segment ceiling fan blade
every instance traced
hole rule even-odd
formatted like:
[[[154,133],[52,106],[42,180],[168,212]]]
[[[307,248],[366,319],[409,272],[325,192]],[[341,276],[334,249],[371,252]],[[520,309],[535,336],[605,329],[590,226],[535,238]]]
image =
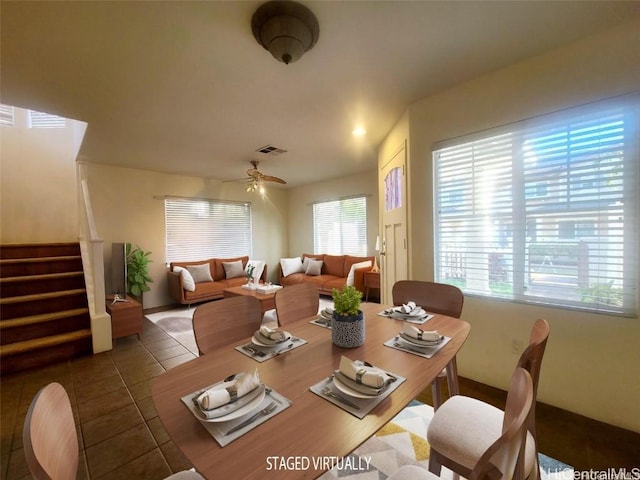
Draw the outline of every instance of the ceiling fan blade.
[[[286,184],[287,182],[284,180],[278,177],[266,175],[263,175],[262,178],[263,181],[267,181],[274,182],[282,184]]]
[[[239,178],[228,180],[223,181],[222,183],[232,182],[243,181],[248,181],[252,179],[247,177],[241,177],[243,178]]]

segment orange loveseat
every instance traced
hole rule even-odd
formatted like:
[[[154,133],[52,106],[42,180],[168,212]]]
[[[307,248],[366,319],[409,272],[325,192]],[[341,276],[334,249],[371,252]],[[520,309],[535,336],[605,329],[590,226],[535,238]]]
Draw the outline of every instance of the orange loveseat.
[[[279,283],[284,286],[288,286],[303,283],[311,283],[317,286],[320,294],[331,295],[333,287],[341,290],[347,285],[347,278],[351,269],[352,265],[366,261],[370,261],[370,267],[355,268],[354,273],[354,280],[353,284],[357,290],[364,292],[364,272],[369,271],[374,267],[374,256],[360,257],[345,255],[311,254],[303,254],[301,258],[302,262],[306,258],[324,261],[323,262],[320,275],[308,275],[303,272],[293,273],[287,276],[283,275],[282,265],[279,263]]]
[[[245,275],[240,276],[233,278],[226,278],[223,262],[232,262],[240,260],[244,271],[246,265],[249,260],[248,256],[234,258],[222,259],[216,259],[216,258],[198,261],[180,262],[171,262],[168,274],[168,286],[170,296],[176,301],[182,304],[188,305],[223,298],[223,292],[226,288],[243,285],[247,283],[247,279]],[[203,265],[208,263],[210,274],[214,281],[195,282],[195,291],[186,290],[181,273],[173,271],[175,267],[182,267]],[[260,280],[266,283],[267,273],[267,266],[265,265]]]

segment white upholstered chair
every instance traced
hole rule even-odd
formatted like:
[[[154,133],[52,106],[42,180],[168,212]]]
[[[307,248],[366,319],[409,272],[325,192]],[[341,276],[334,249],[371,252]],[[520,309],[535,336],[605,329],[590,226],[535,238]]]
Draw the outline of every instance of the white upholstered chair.
[[[505,414],[502,410],[482,401],[461,395],[457,395],[447,400],[435,414],[428,427],[427,436],[430,447],[429,470],[436,475],[440,474],[442,465],[462,476],[468,478],[475,464],[482,454],[500,435]],[[535,421],[535,404],[542,360],[549,334],[549,323],[543,319],[538,319],[533,325],[528,346],[519,359],[517,367],[527,370],[531,375],[533,386],[533,403],[527,419],[527,429],[526,444],[522,460],[517,467],[514,478],[519,480],[524,478],[537,479],[539,475]]]
[[[262,320],[260,301],[252,296],[236,296],[209,302],[199,305],[195,310],[192,321],[194,334],[200,355],[211,353],[230,344],[252,336],[260,327]]]
[[[461,315],[464,302],[464,295],[460,289],[451,285],[426,281],[408,280],[396,281],[392,289],[392,296],[394,305],[402,305],[412,301],[428,312],[441,314],[457,318]],[[458,387],[456,358],[454,356],[447,366],[432,383],[432,395],[434,411],[442,404],[442,391],[441,384],[446,378],[448,386],[449,396],[457,395],[459,391]]]
[[[517,463],[522,454],[527,430],[527,421],[534,401],[533,396],[533,383],[530,375],[527,370],[519,367],[514,371],[509,385],[506,406],[502,421],[500,435],[492,443],[485,447],[476,460],[467,478],[471,480],[509,480],[513,478]],[[388,478],[388,480],[431,480],[441,478],[421,467],[411,465],[402,467]],[[463,430],[459,432],[452,431],[450,435],[464,434]],[[448,399],[443,405],[444,410],[452,399]]]
[[[64,387],[58,383],[53,382],[42,388],[33,399],[25,418],[23,433],[24,452],[31,475],[37,480],[76,480],[79,454],[77,435],[70,400]],[[170,476],[166,480],[204,480],[202,476],[193,470],[179,472]]]

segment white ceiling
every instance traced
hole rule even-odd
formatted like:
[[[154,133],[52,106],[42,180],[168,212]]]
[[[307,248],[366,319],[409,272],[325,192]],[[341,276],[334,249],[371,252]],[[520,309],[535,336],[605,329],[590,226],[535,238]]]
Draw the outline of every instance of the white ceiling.
[[[459,83],[612,26],[640,13],[640,1],[304,1],[319,19],[320,35],[317,45],[297,62],[286,66],[272,58],[254,39],[250,28],[251,15],[262,2],[248,1],[122,2],[88,1],[26,2],[1,1],[1,102],[78,119],[89,123],[79,157],[86,161],[228,180],[243,177],[251,159],[259,159],[262,172],[284,178],[292,186],[367,171],[376,167],[376,148],[410,103]],[[289,151],[276,157],[254,153],[258,148],[269,144]],[[362,124],[368,132],[365,138],[355,138],[350,134],[356,124]]]

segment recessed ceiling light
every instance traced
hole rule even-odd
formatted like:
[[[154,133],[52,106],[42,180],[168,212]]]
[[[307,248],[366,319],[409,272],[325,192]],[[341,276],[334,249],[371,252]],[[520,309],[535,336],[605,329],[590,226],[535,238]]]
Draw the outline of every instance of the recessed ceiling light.
[[[366,133],[366,129],[365,131],[364,127],[358,126],[352,132],[353,135],[356,136],[364,136]]]

